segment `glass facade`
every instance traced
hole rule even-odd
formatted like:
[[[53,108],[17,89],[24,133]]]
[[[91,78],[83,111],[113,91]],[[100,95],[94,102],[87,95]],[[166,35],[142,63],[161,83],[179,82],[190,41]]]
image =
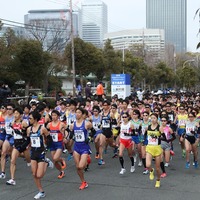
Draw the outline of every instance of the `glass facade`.
[[[107,33],[108,28],[107,15],[107,6],[103,1],[99,0],[87,0],[82,4],[81,11],[81,28],[80,35],[81,37],[84,41],[93,43],[94,45],[98,47],[102,47],[103,46],[103,42],[104,34]]]
[[[165,31],[165,43],[168,44],[173,44],[175,47],[176,52],[186,52],[187,50],[186,45],[187,47],[187,0],[146,0],[146,27],[149,28],[164,29]]]

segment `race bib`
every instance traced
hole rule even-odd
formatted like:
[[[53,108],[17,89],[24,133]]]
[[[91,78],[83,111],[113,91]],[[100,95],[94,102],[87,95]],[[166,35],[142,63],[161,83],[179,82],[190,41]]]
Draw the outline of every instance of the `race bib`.
[[[107,121],[108,120],[103,120],[102,123],[102,127],[105,128],[110,128],[110,121],[109,120]]]
[[[148,145],[158,145],[158,138],[156,137],[148,136]]]
[[[13,135],[13,130],[10,126],[6,126],[5,128],[6,132],[6,134],[11,135]]]
[[[84,142],[85,140],[85,136],[83,132],[78,133],[80,132],[76,133],[75,134],[75,141],[78,142]]]
[[[41,147],[40,138],[41,137],[31,137],[31,147],[33,147],[37,148]]]
[[[14,131],[14,138],[15,140],[19,139],[23,139],[22,135],[16,134]]]
[[[49,135],[51,135],[53,142],[58,142],[58,134],[56,133],[52,133]]]
[[[184,127],[186,123],[185,120],[180,120],[179,122],[179,126],[180,126]]]

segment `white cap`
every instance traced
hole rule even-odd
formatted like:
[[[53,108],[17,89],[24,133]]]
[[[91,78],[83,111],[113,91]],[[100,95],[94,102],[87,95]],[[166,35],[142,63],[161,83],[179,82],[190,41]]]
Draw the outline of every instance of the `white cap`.
[[[91,82],[87,82],[87,85],[91,85]]]

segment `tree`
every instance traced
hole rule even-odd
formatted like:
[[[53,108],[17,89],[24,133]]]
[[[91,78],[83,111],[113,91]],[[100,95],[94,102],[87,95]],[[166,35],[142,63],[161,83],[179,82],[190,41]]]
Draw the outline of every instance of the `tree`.
[[[0,38],[0,72],[1,70],[0,76],[0,80],[2,80],[6,82],[6,83],[13,86],[18,77],[17,73],[13,72],[13,67],[12,69],[14,55],[17,47],[17,43],[19,40],[15,35],[13,30],[9,28],[8,28],[3,36],[3,37]]]
[[[28,32],[31,39],[35,39],[41,43],[44,50],[50,52],[63,52],[66,46],[66,45],[70,38],[70,30],[71,32],[69,20],[65,20],[61,19],[60,20],[50,19],[37,19],[39,20],[33,19],[35,20],[30,20],[26,27],[25,27]]]
[[[87,76],[91,73],[93,73],[97,74],[99,67],[102,62],[102,58],[101,51],[96,48],[93,44],[86,42],[79,38],[75,38],[74,42],[74,46],[75,66],[75,74],[79,76],[81,81],[81,85],[83,85],[83,76]],[[65,55],[68,62],[68,70],[69,72],[72,70],[71,49],[71,43],[69,43],[66,48]],[[103,72],[105,71],[101,69]]]
[[[24,80],[26,85],[25,95],[28,95],[30,86],[38,87],[42,85],[41,84],[43,79],[43,71],[44,57],[42,46],[38,41],[32,40],[22,40],[18,43],[18,47],[14,56],[14,60],[13,71],[17,73],[20,79]]]

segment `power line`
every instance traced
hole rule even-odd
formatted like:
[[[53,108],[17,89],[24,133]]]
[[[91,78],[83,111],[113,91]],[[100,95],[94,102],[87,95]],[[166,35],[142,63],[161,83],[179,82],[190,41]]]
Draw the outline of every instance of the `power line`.
[[[31,24],[27,24],[18,22],[5,19],[0,18],[0,19],[4,25],[5,23],[3,21],[10,23],[21,25],[25,26],[26,27],[23,27],[27,29],[31,27],[32,29],[35,28],[40,29],[44,29],[46,31],[66,31],[66,29],[54,28],[48,27],[48,28],[44,26],[40,26]]]
[[[101,18],[100,18],[95,15],[94,14],[90,15],[84,13],[83,16],[87,17],[93,21],[96,22],[100,22],[97,20],[101,20]],[[115,30],[123,29],[125,28],[123,28],[111,23],[111,22],[108,21],[108,28],[117,31]],[[47,1],[58,4],[62,5],[66,5],[64,6],[68,5],[62,1],[56,0],[45,0]],[[73,6],[79,9],[81,8],[75,4],[73,4]],[[107,25],[103,24],[104,27],[107,27],[105,26]]]

